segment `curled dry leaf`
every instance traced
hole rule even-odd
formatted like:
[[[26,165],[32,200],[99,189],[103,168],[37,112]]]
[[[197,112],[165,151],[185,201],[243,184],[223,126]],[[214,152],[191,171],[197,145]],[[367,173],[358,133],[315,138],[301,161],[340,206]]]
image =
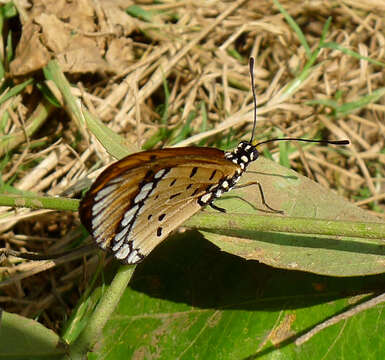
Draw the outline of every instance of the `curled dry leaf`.
[[[57,2],[47,1],[39,5],[37,1],[29,11],[28,22],[23,26],[22,37],[17,47],[15,59],[10,63],[10,70],[11,76],[24,76],[32,72],[39,70],[45,66],[51,58],[57,59],[60,63],[61,68],[67,73],[115,73],[123,71],[133,60],[131,41],[127,41],[126,35],[133,31],[132,20],[117,4],[103,4],[100,8],[88,0],[84,0],[61,6]],[[113,22],[110,16],[114,16]]]

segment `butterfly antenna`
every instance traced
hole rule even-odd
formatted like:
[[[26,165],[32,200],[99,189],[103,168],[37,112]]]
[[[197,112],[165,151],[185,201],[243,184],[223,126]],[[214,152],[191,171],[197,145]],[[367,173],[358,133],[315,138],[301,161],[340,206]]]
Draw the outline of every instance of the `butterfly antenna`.
[[[256,125],[257,111],[257,104],[255,91],[254,76],[254,71],[253,73],[254,67],[254,58],[252,57],[250,57],[249,62],[249,69],[251,80],[251,84],[253,97],[254,107],[254,117],[252,133],[250,141],[251,144],[253,142]]]
[[[325,144],[342,145],[346,145],[350,144],[349,140],[339,140],[335,141],[323,140],[303,139],[299,138],[276,138],[274,139],[270,139],[256,144],[255,147],[264,144],[277,141],[296,141],[309,142]]]
[[[279,141],[295,141],[308,142],[324,144],[343,145],[347,145],[350,143],[349,140],[339,140],[335,141],[323,140],[303,139],[297,138],[280,138],[270,139],[253,145],[253,141],[255,133],[257,116],[257,105],[255,89],[254,78],[254,58],[250,56],[249,63],[249,67],[251,82],[252,91],[254,104],[254,117],[253,128],[251,137],[250,142],[252,145],[256,147],[260,145],[272,142]]]

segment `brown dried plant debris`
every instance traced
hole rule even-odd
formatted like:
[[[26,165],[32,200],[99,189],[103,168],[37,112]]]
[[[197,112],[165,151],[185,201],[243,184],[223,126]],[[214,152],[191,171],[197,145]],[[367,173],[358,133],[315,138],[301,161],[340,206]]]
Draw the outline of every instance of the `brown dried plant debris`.
[[[134,31],[135,23],[115,2],[103,1],[98,5],[89,0],[70,2],[69,1],[32,1],[32,7],[27,11],[28,16],[23,25],[22,36],[16,50],[16,56],[10,65],[11,75],[16,76],[26,75],[43,68],[51,58],[56,58],[65,72],[76,74],[83,73],[120,73],[129,65],[133,63],[134,57],[132,50],[132,40],[124,37]]]

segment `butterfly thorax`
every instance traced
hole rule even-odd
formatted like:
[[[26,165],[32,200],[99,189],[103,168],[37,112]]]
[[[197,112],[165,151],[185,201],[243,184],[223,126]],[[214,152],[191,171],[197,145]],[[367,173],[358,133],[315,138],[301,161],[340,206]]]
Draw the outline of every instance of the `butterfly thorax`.
[[[257,159],[259,155],[259,153],[255,146],[254,146],[249,142],[245,141],[241,141],[243,142],[240,142],[235,150],[231,152],[225,152],[225,158],[237,164],[241,167],[243,173],[245,171],[250,162],[251,162]]]
[[[240,142],[235,150],[231,152],[225,152],[224,157],[228,160],[239,166],[236,170],[234,174],[227,178],[221,180],[218,184],[212,185],[207,189],[207,193],[202,196],[198,199],[198,203],[203,206],[213,203],[212,202],[215,198],[219,198],[223,193],[231,190],[236,184],[239,180],[244,171],[248,168],[249,163],[257,159],[259,155],[259,153],[256,148],[256,147],[251,144],[252,143],[245,141]]]

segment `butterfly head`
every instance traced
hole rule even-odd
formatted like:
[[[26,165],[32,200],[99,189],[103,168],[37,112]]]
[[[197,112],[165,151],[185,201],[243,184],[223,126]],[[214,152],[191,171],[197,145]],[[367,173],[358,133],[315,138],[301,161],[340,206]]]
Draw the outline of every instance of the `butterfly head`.
[[[226,152],[225,155],[226,159],[227,159],[239,165],[243,171],[246,169],[250,162],[254,161],[255,160],[259,157],[259,153],[255,146],[250,143],[251,142],[245,141],[241,141],[235,150],[231,152]]]

